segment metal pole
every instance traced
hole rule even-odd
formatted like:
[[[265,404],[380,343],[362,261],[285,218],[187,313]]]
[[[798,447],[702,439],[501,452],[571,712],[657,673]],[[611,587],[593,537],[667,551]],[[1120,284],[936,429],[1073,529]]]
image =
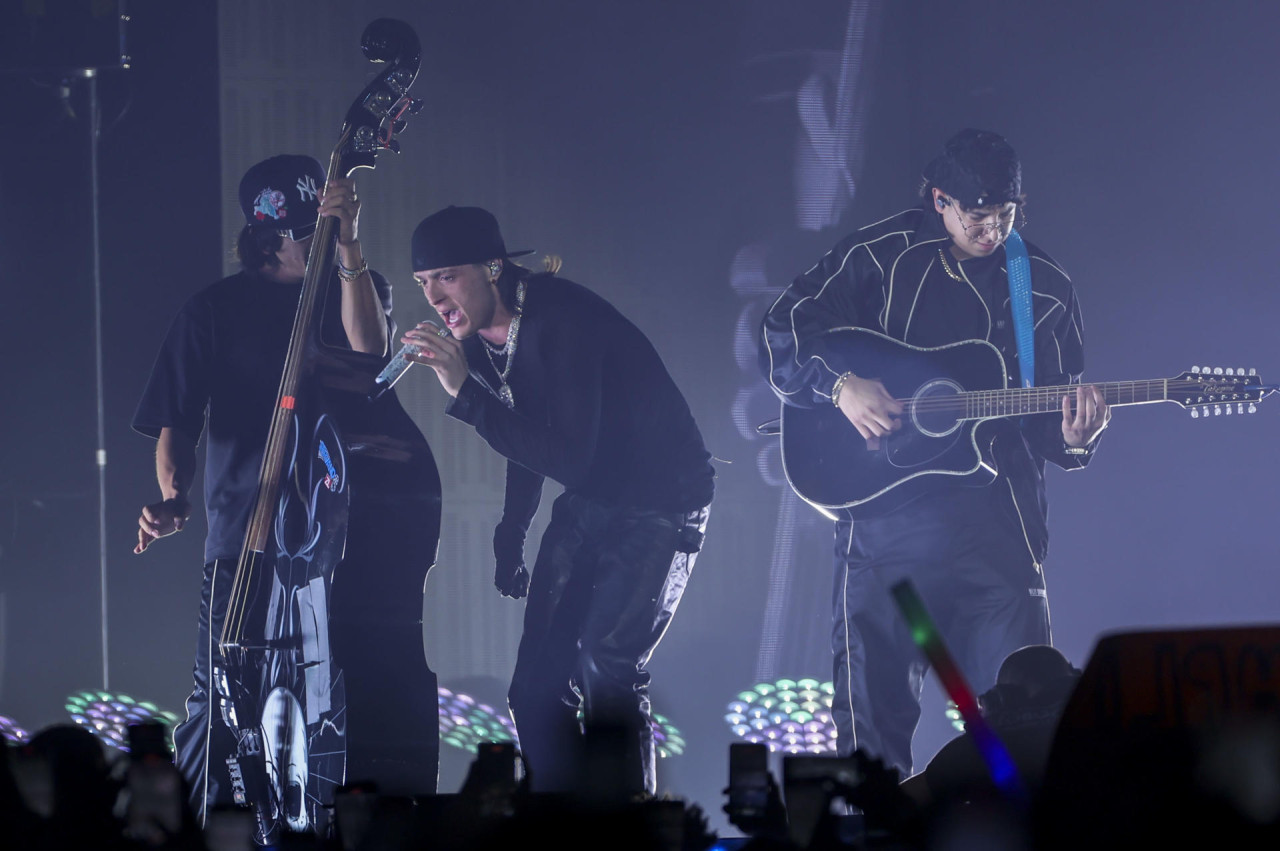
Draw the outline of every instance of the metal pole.
[[[86,68],[83,73],[88,82],[88,112],[90,159],[93,285],[94,299],[94,331],[96,371],[97,431],[96,463],[98,471],[98,502],[102,681],[104,690],[109,690],[108,616],[108,585],[106,487],[105,400],[99,198],[99,160],[100,114],[97,87],[97,69]]]

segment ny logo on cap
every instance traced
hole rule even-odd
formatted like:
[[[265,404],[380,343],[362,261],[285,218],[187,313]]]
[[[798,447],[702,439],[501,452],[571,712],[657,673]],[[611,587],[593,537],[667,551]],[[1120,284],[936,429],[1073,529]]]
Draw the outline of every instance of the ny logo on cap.
[[[313,177],[309,175],[305,175],[299,177],[296,185],[302,200],[315,200],[318,196],[318,189]]]

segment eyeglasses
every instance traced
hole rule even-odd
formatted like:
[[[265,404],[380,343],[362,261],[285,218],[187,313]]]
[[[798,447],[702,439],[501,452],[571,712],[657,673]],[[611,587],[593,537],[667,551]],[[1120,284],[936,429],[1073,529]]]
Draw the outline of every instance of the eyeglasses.
[[[984,221],[977,223],[967,222],[962,215],[959,203],[953,198],[948,198],[949,206],[954,210],[961,228],[969,239],[974,240],[986,235],[995,233],[1004,238],[1012,230],[1015,220],[1019,218],[1020,207],[1015,205],[1013,209],[1003,210],[998,213],[990,213],[984,217]],[[1025,227],[1025,217],[1022,217],[1022,222]],[[991,217],[993,221],[985,221]]]
[[[295,242],[300,242],[314,235],[316,225],[312,222],[292,229],[281,229],[276,231],[280,236]]]

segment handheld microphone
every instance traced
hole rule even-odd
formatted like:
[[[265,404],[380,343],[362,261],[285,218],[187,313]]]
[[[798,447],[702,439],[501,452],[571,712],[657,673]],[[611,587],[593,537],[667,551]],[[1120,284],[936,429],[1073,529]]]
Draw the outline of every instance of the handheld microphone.
[[[388,363],[378,375],[375,380],[376,389],[369,397],[371,401],[377,400],[389,390],[415,362],[410,359],[421,351],[421,347],[411,343],[406,343]],[[441,337],[449,336],[450,332],[428,320],[426,323],[436,329],[436,334]]]

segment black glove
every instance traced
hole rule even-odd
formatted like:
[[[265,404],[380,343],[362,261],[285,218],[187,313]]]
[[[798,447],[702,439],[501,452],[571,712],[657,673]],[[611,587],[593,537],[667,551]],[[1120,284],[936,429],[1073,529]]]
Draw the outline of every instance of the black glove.
[[[523,530],[500,522],[494,531],[493,546],[496,563],[494,580],[497,590],[504,596],[519,599],[527,596],[530,576],[524,562],[524,550],[525,536]]]

